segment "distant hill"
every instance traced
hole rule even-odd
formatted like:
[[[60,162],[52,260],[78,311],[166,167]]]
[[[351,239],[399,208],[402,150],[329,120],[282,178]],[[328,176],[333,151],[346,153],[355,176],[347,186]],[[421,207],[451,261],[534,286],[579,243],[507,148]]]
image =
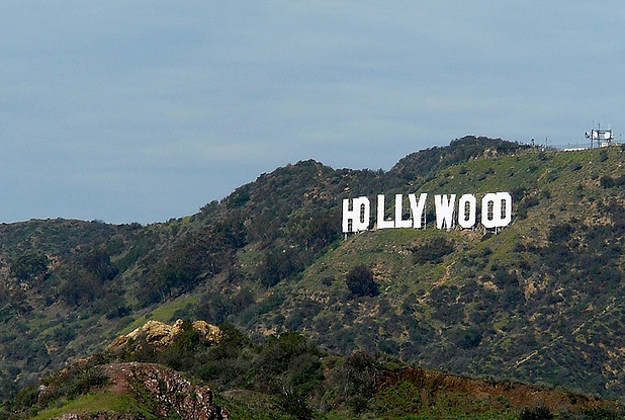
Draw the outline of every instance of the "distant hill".
[[[119,225],[67,220],[37,220],[0,226],[0,388],[5,397],[14,394],[20,386],[35,383],[44,372],[97,351],[123,331],[128,332],[150,319],[170,322],[178,318],[203,319],[216,325],[229,321],[258,341],[286,331],[299,331],[331,352],[348,354],[354,350],[384,353],[421,366],[454,373],[562,387],[608,398],[621,398],[625,390],[625,318],[622,247],[625,230],[625,171],[622,164],[625,153],[620,146],[575,152],[543,151],[503,140],[469,137],[452,141],[449,146],[424,150],[407,156],[388,171],[334,169],[310,160],[280,168],[238,188],[221,202],[210,202],[194,215],[150,225]],[[370,231],[344,239],[341,233],[341,199],[383,193],[390,199],[395,193],[483,193],[508,190],[513,196],[513,223],[495,235],[479,230],[410,229]],[[347,284],[346,277],[357,266],[370,271],[377,293],[362,293]]]

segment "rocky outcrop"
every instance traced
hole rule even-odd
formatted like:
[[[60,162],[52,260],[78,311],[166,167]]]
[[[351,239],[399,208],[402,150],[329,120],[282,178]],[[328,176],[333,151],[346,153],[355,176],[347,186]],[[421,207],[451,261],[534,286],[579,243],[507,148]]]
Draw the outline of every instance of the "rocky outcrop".
[[[114,351],[123,348],[129,343],[144,343],[154,347],[156,349],[163,349],[172,343],[175,337],[181,330],[183,325],[183,321],[179,319],[173,325],[169,325],[162,322],[151,320],[141,327],[134,330],[128,334],[120,337],[107,346],[107,350]],[[193,328],[200,333],[200,339],[204,342],[209,344],[218,342],[221,336],[221,330],[216,326],[209,324],[204,321],[194,321]]]
[[[148,412],[158,418],[179,418],[183,420],[225,420],[229,419],[227,411],[213,402],[212,391],[207,387],[199,387],[194,385],[174,371],[161,365],[148,363],[128,362],[130,363],[116,363],[102,366],[102,372],[110,381],[105,391],[112,391],[116,394],[129,394]],[[84,413],[66,414],[55,420],[84,420],[88,419],[113,420],[142,420],[144,416],[125,413],[100,412],[98,413]]]
[[[226,410],[214,404],[211,390],[207,387],[199,387],[192,384],[177,372],[159,364],[134,362],[101,364],[93,357],[80,360],[70,367],[61,371],[60,375],[71,375],[71,369],[89,365],[94,366],[94,372],[109,380],[105,384],[91,388],[90,392],[103,392],[112,391],[116,394],[130,395],[144,411],[158,418],[179,418],[185,420],[219,420],[229,418]],[[150,321],[126,335],[118,338],[107,347],[108,357],[117,353],[134,352],[145,350],[160,352],[176,341],[176,336],[186,328],[182,320],[178,320],[172,326],[158,321]],[[94,413],[67,413],[56,420],[84,420],[88,419],[113,420],[137,420],[146,418],[143,414],[139,415],[132,413],[103,411]],[[218,342],[221,337],[221,329],[203,321],[195,321],[192,325],[193,329],[198,332],[200,341],[209,345]],[[41,397],[54,391],[54,385],[42,390]]]

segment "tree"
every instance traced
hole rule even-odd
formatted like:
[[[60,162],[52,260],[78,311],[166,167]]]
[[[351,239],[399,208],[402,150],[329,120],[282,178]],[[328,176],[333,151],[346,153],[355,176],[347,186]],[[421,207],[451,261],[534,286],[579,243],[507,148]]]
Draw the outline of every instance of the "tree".
[[[377,296],[379,292],[378,284],[375,282],[372,271],[366,266],[361,264],[354,267],[346,274],[346,283],[352,295],[357,296]]]
[[[101,280],[105,281],[113,279],[120,270],[111,262],[108,252],[102,247],[96,248],[89,251],[80,257],[80,261],[82,265],[86,270],[95,275]]]
[[[36,276],[44,277],[47,276],[49,260],[47,256],[42,253],[32,252],[22,254],[16,258],[14,262],[11,265],[11,274],[19,279],[23,281]]]
[[[345,404],[358,415],[365,411],[370,400],[377,392],[382,374],[382,367],[378,355],[357,351],[348,356],[343,359],[343,363],[336,368],[332,373],[329,380],[329,384],[334,389],[335,404]]]

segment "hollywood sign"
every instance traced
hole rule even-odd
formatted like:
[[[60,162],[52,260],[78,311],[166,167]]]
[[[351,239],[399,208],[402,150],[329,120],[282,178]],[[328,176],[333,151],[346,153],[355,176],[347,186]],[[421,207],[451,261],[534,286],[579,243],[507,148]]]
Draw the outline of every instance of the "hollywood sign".
[[[476,227],[478,219],[477,204],[477,197],[473,194],[464,194],[456,201],[456,194],[436,194],[434,200],[437,229],[451,229],[457,225],[463,229],[471,229]],[[410,216],[404,220],[404,199],[402,194],[395,194],[394,220],[385,218],[385,198],[383,194],[377,196],[376,229],[406,228],[425,229],[427,223],[426,212],[427,193],[421,193],[417,199],[416,194],[408,194]],[[494,230],[507,226],[511,223],[512,213],[512,198],[508,192],[485,193],[481,201],[481,213],[480,222],[485,229]],[[357,198],[343,200],[343,206],[342,229],[343,233],[355,233],[368,230],[371,222],[371,202],[365,195]]]

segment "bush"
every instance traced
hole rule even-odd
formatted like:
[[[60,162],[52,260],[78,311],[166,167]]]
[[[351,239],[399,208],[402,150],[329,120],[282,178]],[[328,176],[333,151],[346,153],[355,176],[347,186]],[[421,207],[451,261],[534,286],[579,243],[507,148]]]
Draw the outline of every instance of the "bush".
[[[74,307],[87,304],[94,301],[104,294],[103,284],[94,274],[87,272],[82,267],[69,267],[68,269],[61,271],[60,275],[64,279],[58,290],[59,294],[59,299],[63,301],[68,305]]]
[[[604,188],[610,188],[615,186],[616,184],[614,178],[608,175],[605,175],[601,177],[599,181],[601,186]]]
[[[623,412],[618,412],[613,409],[609,408],[601,407],[593,407],[583,411],[583,419],[588,420],[616,420],[625,418]]]
[[[343,364],[339,366],[332,372],[330,380],[330,386],[334,389],[335,399],[334,403],[345,404],[358,415],[367,409],[368,401],[376,394],[381,376],[381,366],[377,356],[368,353],[360,352],[356,352],[344,358]]]
[[[549,410],[549,409],[543,406],[539,406],[535,407],[527,407],[523,409],[519,415],[518,420],[549,420],[554,418],[554,416]]]
[[[608,158],[608,156],[606,150],[601,150],[599,154],[599,161],[602,162],[606,161]]]
[[[310,420],[314,419],[314,411],[307,402],[305,397],[286,387],[278,397],[278,405],[283,411],[293,416],[299,420]]]
[[[275,392],[282,392],[287,388],[293,398],[304,397],[319,386],[323,377],[320,359],[321,354],[316,346],[301,334],[294,332],[286,332],[277,337],[271,337],[263,347],[256,361],[256,384],[262,390],[267,390]],[[274,389],[277,385],[280,389]]]
[[[16,258],[16,259],[11,265],[11,274],[21,280],[26,280],[32,277],[39,276],[45,276],[48,270],[48,265],[49,261],[48,257],[40,253],[25,253]]]
[[[372,271],[364,265],[357,265],[348,272],[345,280],[348,288],[353,296],[377,296],[379,293],[379,288],[373,277]]]
[[[423,406],[420,395],[420,390],[413,383],[403,380],[378,392],[372,402],[374,410],[380,415],[387,417],[391,416],[396,417],[405,416],[419,411]]]
[[[106,250],[102,248],[97,248],[91,250],[79,258],[82,266],[90,273],[94,275],[102,281],[112,280],[120,270],[111,262],[110,257]]]
[[[38,386],[32,385],[23,388],[18,392],[14,399],[14,409],[17,411],[21,411],[33,406],[37,403],[37,399],[39,394]]]
[[[206,381],[210,381],[211,385],[219,389],[246,388],[250,388],[252,366],[256,357],[257,353],[248,337],[240,332],[236,327],[227,323],[220,326],[221,332],[221,338],[219,342],[198,353],[199,357],[199,365],[194,374]]]
[[[550,242],[564,242],[569,239],[570,235],[573,231],[573,227],[568,223],[563,223],[558,225],[553,226],[550,230],[548,238]]]
[[[453,242],[449,241],[442,237],[437,237],[431,241],[413,249],[413,256],[415,264],[422,264],[428,262],[435,264],[438,264],[442,262],[444,256],[454,252],[454,247]]]
[[[302,267],[298,260],[296,253],[293,249],[286,249],[282,251],[278,250],[273,250],[267,253],[264,261],[259,270],[259,275],[262,286],[271,287],[283,280],[301,271]]]
[[[46,385],[54,384],[38,395],[38,402],[41,406],[45,406],[52,401],[64,398],[71,400],[87,393],[94,387],[100,386],[106,383],[108,379],[104,374],[101,367],[96,365],[103,362],[103,358],[96,358],[83,365],[75,365],[41,380]]]
[[[473,328],[468,329],[464,330],[457,335],[456,342],[458,346],[466,350],[475,348],[479,345],[482,339],[482,335],[481,332]]]
[[[201,342],[201,336],[199,331],[194,328],[192,323],[188,320],[184,320],[180,330],[175,336],[173,342],[163,352],[160,359],[168,366],[177,370],[186,370],[193,366],[195,357],[195,352]]]
[[[573,161],[569,166],[569,169],[572,171],[577,171],[581,169],[582,167],[582,166],[581,162],[577,161]]]

